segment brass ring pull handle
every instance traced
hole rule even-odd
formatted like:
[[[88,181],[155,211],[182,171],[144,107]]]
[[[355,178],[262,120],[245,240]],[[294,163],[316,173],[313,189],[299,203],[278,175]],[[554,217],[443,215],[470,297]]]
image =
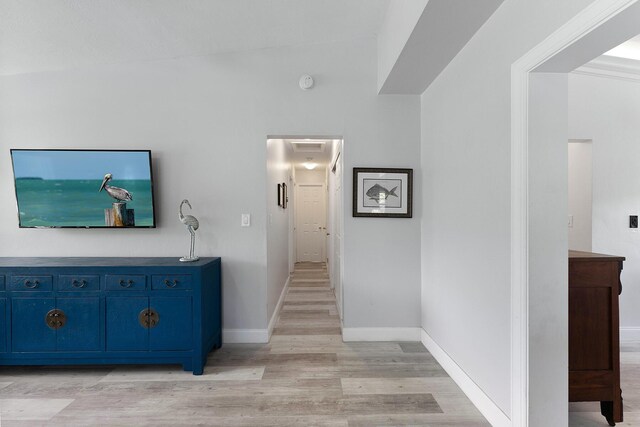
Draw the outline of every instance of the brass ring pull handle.
[[[139,323],[143,328],[148,329],[153,328],[157,326],[159,322],[159,315],[154,309],[150,308],[146,308],[141,311],[138,316]]]
[[[74,279],[72,282],[72,286],[76,288],[82,288],[86,287],[87,283],[86,280],[83,280],[79,281]]]
[[[33,282],[29,280],[25,280],[24,285],[24,286],[28,288],[33,289],[37,288],[39,285],[40,284],[38,280],[33,281]]]
[[[164,283],[167,287],[174,288],[178,285],[178,280],[169,281],[171,280],[165,278]]]
[[[124,281],[126,280],[120,280],[119,282],[120,286],[124,287],[125,288],[130,288],[134,283],[134,281],[132,280]]]
[[[45,318],[45,322],[50,329],[56,330],[62,328],[66,323],[66,314],[62,310],[56,309],[52,309],[46,314]]]

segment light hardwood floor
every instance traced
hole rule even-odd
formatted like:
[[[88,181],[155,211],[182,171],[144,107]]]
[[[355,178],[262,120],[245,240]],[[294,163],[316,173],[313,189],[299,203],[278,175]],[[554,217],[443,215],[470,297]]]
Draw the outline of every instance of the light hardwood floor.
[[[621,385],[623,400],[623,410],[624,422],[615,424],[621,427],[628,426],[640,427],[640,344],[622,344],[620,356],[621,368]],[[605,419],[600,413],[600,407],[598,402],[580,402],[569,404],[569,425],[572,427],[592,427],[609,426]]]
[[[302,263],[297,265],[271,340],[269,344],[227,344],[210,355],[204,375],[194,376],[175,366],[44,367],[0,367],[0,421],[2,426],[168,425],[257,426],[384,426],[411,425],[446,426],[489,426],[487,422],[435,360],[420,343],[385,342],[342,343],[339,317],[324,265]]]

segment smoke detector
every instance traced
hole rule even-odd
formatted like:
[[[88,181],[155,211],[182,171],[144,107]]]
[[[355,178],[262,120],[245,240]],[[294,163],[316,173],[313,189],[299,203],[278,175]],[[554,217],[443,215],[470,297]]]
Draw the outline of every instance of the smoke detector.
[[[301,76],[299,81],[299,85],[302,90],[307,90],[312,88],[314,84],[314,79],[309,75],[305,75]]]

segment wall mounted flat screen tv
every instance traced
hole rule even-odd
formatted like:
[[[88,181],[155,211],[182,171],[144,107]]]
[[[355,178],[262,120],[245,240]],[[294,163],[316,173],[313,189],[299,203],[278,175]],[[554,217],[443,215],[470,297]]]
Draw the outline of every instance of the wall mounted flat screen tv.
[[[154,228],[155,222],[151,154],[149,150],[60,150],[12,149],[11,153],[15,182],[15,187],[19,216],[19,227],[24,228]]]

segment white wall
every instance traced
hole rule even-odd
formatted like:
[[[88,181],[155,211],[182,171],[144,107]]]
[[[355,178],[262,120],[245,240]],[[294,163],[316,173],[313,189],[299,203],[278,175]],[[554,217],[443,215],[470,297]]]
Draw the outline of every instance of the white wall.
[[[326,168],[317,167],[317,168],[312,170],[308,170],[304,168],[297,168],[296,173],[296,184],[326,184]]]
[[[286,183],[288,187],[291,170],[291,166],[287,159],[288,155],[287,145],[282,140],[270,139],[267,142],[266,162],[267,166],[267,175],[265,192],[267,196],[267,290],[266,294],[268,319],[272,319],[278,303],[289,276],[289,214],[292,206],[284,209],[278,205],[278,184]]]
[[[571,74],[569,80],[569,137],[574,138],[592,138],[593,162],[593,252],[626,256],[621,277],[623,289],[620,299],[621,340],[640,340],[640,289],[637,285],[640,281],[640,231],[629,228],[629,215],[640,215],[640,125],[637,120],[640,115],[640,83],[615,79]]]
[[[177,219],[178,203],[188,197],[201,224],[196,252],[201,256],[222,256],[223,264],[224,329],[240,334],[267,329],[267,248],[266,135],[343,135],[345,139],[345,168],[349,171],[355,166],[419,167],[419,97],[403,96],[377,97],[376,42],[373,38],[354,41],[167,60],[108,65],[1,77],[0,85],[0,198],[10,207],[15,201],[8,148],[44,147],[69,148],[150,148],[153,154],[159,228],[139,230],[56,230],[18,229],[16,211],[10,208],[0,210],[0,256],[182,256],[188,248],[189,236]],[[377,220],[350,218],[351,203],[345,206],[345,299],[346,323],[352,326],[418,326],[420,313],[419,210],[412,220]],[[303,73],[313,74],[317,84],[311,91],[301,91],[297,81]],[[240,213],[252,213],[252,227],[240,228]],[[418,204],[421,196],[419,174],[415,191]],[[349,173],[345,199],[350,200],[351,177]],[[370,266],[382,264],[391,266],[384,271]]]
[[[423,171],[422,268],[422,327],[506,415],[511,413],[510,398],[510,176],[511,64],[589,4],[591,0],[541,1],[506,0],[422,95],[422,167]],[[530,425],[566,425],[566,402],[558,402],[545,414],[535,408],[549,408],[539,391],[530,390]],[[530,373],[537,376],[537,384],[545,384],[551,397],[567,390],[565,378],[556,378],[556,366],[536,365],[540,370]],[[566,202],[557,210],[566,234]],[[534,332],[531,339],[534,346],[538,338]],[[556,345],[567,346],[559,337]],[[547,308],[555,316],[554,304]],[[531,284],[533,293],[537,292],[536,284]],[[562,183],[566,187],[566,174]]]
[[[530,76],[529,123],[529,174],[528,203],[537,209],[530,209],[528,234],[529,272],[529,387],[529,413],[531,426],[548,425],[565,425],[568,415],[568,236],[567,229],[568,179],[567,172],[568,154],[566,146],[567,136],[567,75],[563,73],[551,74],[535,73]]]
[[[568,230],[569,248],[573,250],[588,251],[592,251],[592,144],[590,140],[581,140],[578,142],[569,141],[568,148],[568,213],[571,218]]]

